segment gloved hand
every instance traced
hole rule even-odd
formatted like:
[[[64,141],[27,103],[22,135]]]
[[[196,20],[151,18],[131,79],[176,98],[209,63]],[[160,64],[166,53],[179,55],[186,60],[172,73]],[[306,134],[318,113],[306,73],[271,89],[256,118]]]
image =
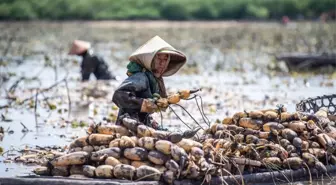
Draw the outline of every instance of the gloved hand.
[[[141,109],[140,111],[142,112],[151,113],[156,112],[154,111],[158,110],[158,106],[155,104],[155,100],[153,99],[144,99],[142,104]]]
[[[153,96],[156,104],[159,108],[161,111],[165,111],[167,109],[168,105],[169,105],[168,100],[167,98],[162,98],[159,94],[155,93],[154,92]]]
[[[169,105],[168,100],[167,98],[160,98],[156,100],[156,105],[161,109],[166,109],[168,106]]]

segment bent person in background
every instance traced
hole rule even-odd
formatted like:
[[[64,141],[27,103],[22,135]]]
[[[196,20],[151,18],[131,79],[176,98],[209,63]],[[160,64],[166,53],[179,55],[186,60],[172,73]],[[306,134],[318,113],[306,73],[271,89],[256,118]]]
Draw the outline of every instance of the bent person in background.
[[[72,44],[71,48],[68,54],[73,55],[82,56],[83,59],[81,65],[81,71],[82,81],[88,81],[92,72],[95,76],[97,80],[107,80],[116,79],[115,77],[109,70],[108,64],[104,61],[104,59],[98,56],[94,55],[91,49],[91,44],[88,42],[79,40],[75,40]]]

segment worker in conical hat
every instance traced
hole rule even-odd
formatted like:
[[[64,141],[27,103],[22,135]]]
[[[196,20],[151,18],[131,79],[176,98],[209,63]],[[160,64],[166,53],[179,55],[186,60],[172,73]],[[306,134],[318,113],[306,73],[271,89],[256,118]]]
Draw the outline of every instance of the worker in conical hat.
[[[80,40],[74,40],[72,44],[70,50],[68,54],[71,55],[75,55],[82,56],[83,59],[81,65],[81,71],[82,81],[90,80],[89,79],[92,72],[95,76],[97,80],[106,80],[115,79],[115,76],[110,72],[108,68],[108,64],[104,61],[104,59],[98,56],[94,55],[91,49],[91,44],[88,42]]]
[[[120,121],[120,117],[126,113],[131,117],[145,124],[151,124],[152,117],[149,115],[159,109],[153,100],[154,94],[158,94],[163,98],[167,97],[165,85],[162,77],[167,77],[175,74],[187,61],[186,57],[182,52],[177,50],[158,36],[155,36],[137,49],[129,58],[129,63],[127,66],[127,72],[128,78],[123,81],[122,83],[114,93],[113,98],[113,102],[120,108],[117,122]]]

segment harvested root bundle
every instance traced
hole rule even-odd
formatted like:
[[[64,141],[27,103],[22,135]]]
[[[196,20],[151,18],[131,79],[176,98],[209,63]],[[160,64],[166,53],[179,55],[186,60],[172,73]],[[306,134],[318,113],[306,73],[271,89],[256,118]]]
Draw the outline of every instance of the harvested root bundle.
[[[203,157],[204,157],[204,151],[200,148],[196,147],[192,147],[190,153],[197,161]]]
[[[251,118],[241,118],[239,121],[239,126],[246,128],[250,128],[256,130],[260,130],[263,124],[264,123],[260,120],[256,120]]]
[[[153,166],[151,165],[153,164],[148,161],[133,161],[131,162],[131,166],[132,166],[136,168],[140,167],[141,166]]]
[[[310,142],[309,144],[309,148],[321,148],[319,143],[312,141],[314,142]]]
[[[233,119],[233,123],[235,124],[239,124],[238,123],[241,118],[248,117],[248,115],[244,112],[238,112],[234,114],[232,118]]]
[[[292,130],[296,132],[302,132],[307,131],[307,125],[306,125],[307,123],[303,121],[293,121],[289,122],[289,123],[287,127]]]
[[[101,178],[112,178],[113,176],[113,167],[109,165],[102,165],[98,166],[95,170],[95,173],[96,177]]]
[[[162,173],[166,171],[167,169],[165,166],[161,165],[152,165],[152,167],[156,168],[158,170]]]
[[[269,158],[264,158],[262,161],[262,162],[267,168],[278,169],[282,166],[282,162],[280,158],[276,157],[267,157]]]
[[[155,181],[159,181],[162,173],[157,169],[153,167],[147,166],[140,166],[140,167],[136,169],[136,176],[137,180],[144,180]]]
[[[88,136],[88,140],[91,145],[109,145],[109,144],[115,137],[115,136],[103,134],[92,134]]]
[[[265,132],[259,131],[258,136],[259,138],[257,142],[259,142],[260,139],[270,139],[271,133],[269,132]]]
[[[122,164],[119,160],[113,157],[107,157],[105,160],[105,164],[108,165],[115,167],[116,165],[121,164]]]
[[[302,144],[301,149],[303,152],[307,152],[309,148],[309,142],[305,141],[302,141]]]
[[[169,96],[168,97],[167,99],[169,104],[176,104],[180,101],[181,97],[180,99],[180,94],[176,93],[178,94],[174,94]]]
[[[42,166],[40,167],[38,167],[33,170],[34,173],[38,175],[45,176],[51,175],[50,174],[51,172],[49,171],[51,170],[46,167]]]
[[[248,116],[253,119],[263,120],[264,114],[262,111],[252,111],[248,113]]]
[[[70,153],[63,156],[58,157],[51,161],[51,164],[54,166],[61,166],[78,165],[82,165],[86,163],[88,159],[89,156],[87,152],[73,152],[75,153]]]
[[[296,120],[297,120],[301,119],[299,118],[299,114],[297,113],[282,112],[280,115],[280,121],[283,122],[288,122]]]
[[[164,181],[168,183],[169,184],[173,184],[174,181],[176,176],[175,175],[173,171],[168,170],[163,173],[163,177]]]
[[[130,165],[120,164],[116,165],[113,169],[113,173],[116,178],[120,179],[124,179],[133,180],[135,176],[136,168]]]
[[[82,151],[87,152],[89,154],[90,154],[94,151],[94,147],[92,146],[84,146],[82,149]]]
[[[224,130],[228,127],[227,126],[223,124],[217,123],[216,123],[212,125],[211,126],[210,128],[211,134],[215,134],[217,131]]]
[[[126,118],[128,117],[122,119],[122,121],[123,126],[125,126],[125,127],[133,132],[137,132],[138,126],[143,124],[138,121],[134,119],[130,118]]]
[[[71,176],[72,175],[78,174],[79,175],[83,175],[83,166],[81,165],[74,165],[72,166],[71,166],[69,171]]]
[[[247,135],[245,141],[246,139],[246,144],[255,143],[257,143],[259,139],[257,136],[251,135]]]
[[[122,136],[128,136],[130,134],[127,128],[124,127],[120,125],[97,125],[97,129],[96,127],[97,133],[101,134],[112,135],[118,134]]]
[[[95,173],[96,167],[88,165],[84,165],[83,168],[83,174],[88,177],[95,177]]]
[[[156,130],[152,132],[152,137],[153,137],[159,140],[167,140],[173,143],[176,143],[182,140],[183,134],[175,132],[171,132],[165,131]]]
[[[299,157],[290,157],[292,158],[288,158],[283,161],[283,165],[291,169],[299,169],[303,164],[303,160]]]
[[[124,151],[124,157],[131,160],[140,161],[146,160],[148,157],[148,152],[144,149],[139,147],[135,147],[133,148],[126,148]]]
[[[196,141],[189,139],[182,139],[181,141],[177,143],[177,147],[178,146],[182,148],[187,152],[190,152],[192,147],[197,147],[202,148],[203,146],[202,144]]]
[[[136,144],[132,138],[127,136],[123,136],[120,138],[112,140],[109,144],[109,147],[113,147],[126,148],[132,148],[136,146]]]
[[[68,152],[71,153],[26,154],[16,159],[16,161],[27,162],[36,158],[42,154],[41,164],[49,167],[37,168],[34,172],[40,175],[74,176],[83,175],[93,178],[112,178],[132,180],[160,180],[173,185],[175,180],[184,179],[190,179],[210,181],[212,176],[228,175],[246,173],[251,173],[261,170],[277,170],[281,168],[298,169],[307,166],[315,168],[322,173],[327,173],[325,164],[336,164],[336,142],[333,135],[335,130],[328,123],[324,116],[322,127],[317,116],[294,114],[279,109],[271,110],[261,111],[239,112],[230,117],[226,118],[220,123],[212,124],[197,141],[193,139],[185,139],[183,134],[156,130],[130,118],[123,118],[123,125],[98,126],[91,130],[91,135],[79,138],[71,143]]]
[[[306,152],[302,154],[302,158],[303,160],[308,166],[313,167],[315,166],[315,164],[318,160],[315,156],[309,153]]]
[[[277,121],[278,119],[278,113],[274,111],[266,111],[264,114],[263,119],[264,117],[264,121]]]
[[[89,145],[87,142],[87,137],[89,136],[86,136],[78,138],[76,140],[71,143],[69,147],[71,148],[69,149],[79,147],[83,147]]]
[[[182,90],[178,91],[178,93],[180,97],[180,98],[185,100],[189,98],[191,94],[196,92],[199,90]]]
[[[146,148],[144,149],[150,150],[154,150],[155,148],[155,142],[158,140],[152,137],[143,137],[139,139],[138,142],[139,147]]]
[[[297,148],[298,149],[302,149],[302,144],[303,140],[302,142],[301,138],[297,137],[295,137],[292,142],[293,146]]]
[[[171,148],[171,155],[175,161],[186,160],[186,159],[188,156],[188,155],[184,149],[176,145],[173,145]]]
[[[148,154],[148,160],[153,163],[158,165],[162,165],[166,163],[166,161],[168,161],[170,157],[166,155],[161,152],[153,150],[154,151],[150,151]]]
[[[92,152],[91,156],[91,160],[96,161],[102,161],[104,160],[108,157],[113,157],[119,159],[121,156],[121,149],[117,147],[110,147],[112,148],[108,148],[101,150],[100,150],[96,152]]]
[[[169,160],[165,163],[165,167],[169,170],[173,172],[174,172],[175,175],[179,173],[180,169],[179,165],[173,160],[171,159]]]
[[[168,154],[167,155],[171,154],[171,147],[174,145],[169,141],[164,140],[160,140],[155,143],[155,147],[156,149],[164,154]]]
[[[234,118],[228,117],[223,119],[222,124],[229,125],[235,124],[234,123],[233,119]]]
[[[327,135],[328,134],[318,134],[317,137],[318,142],[322,145],[323,148],[327,150],[329,149],[333,151],[335,151],[336,149],[336,140],[335,140]]]
[[[131,164],[131,160],[128,159],[124,157],[122,157],[118,160],[123,164],[129,164],[130,165]]]
[[[264,124],[263,127],[263,131],[269,132],[273,129],[277,130],[281,130],[285,128],[284,127],[282,124],[275,122],[268,122]]]
[[[156,131],[152,128],[144,125],[140,125],[138,126],[137,127],[137,136],[140,137],[151,137],[153,132]]]
[[[69,170],[68,166],[58,166],[54,167],[51,171],[51,175],[54,176],[62,176],[64,177],[69,176]]]
[[[327,168],[326,167],[322,162],[319,161],[315,163],[315,167],[316,169],[324,174],[328,173],[327,172]]]
[[[282,137],[290,141],[292,141],[294,138],[298,136],[296,132],[288,128],[286,128],[282,130],[281,133]]]

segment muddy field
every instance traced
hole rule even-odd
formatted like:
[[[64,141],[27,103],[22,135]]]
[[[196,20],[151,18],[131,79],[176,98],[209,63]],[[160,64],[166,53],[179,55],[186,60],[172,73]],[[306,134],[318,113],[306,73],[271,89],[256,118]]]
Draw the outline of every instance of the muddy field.
[[[138,47],[153,36],[158,35],[176,48],[184,52],[188,58],[187,64],[175,76],[164,78],[169,92],[175,92],[180,89],[203,89],[197,94],[202,97],[204,110],[211,123],[240,111],[269,108],[274,108],[279,104],[285,105],[290,112],[295,111],[295,104],[304,98],[336,93],[336,68],[327,67],[310,71],[289,71],[284,62],[275,62],[274,55],[289,52],[336,53],[336,23],[292,23],[286,26],[275,23],[197,22],[56,22],[52,23],[42,22],[1,22],[0,27],[0,66],[1,86],[0,111],[2,118],[0,125],[5,131],[0,145],[3,153],[0,159],[0,176],[30,175],[32,167],[10,162],[21,149],[32,147],[58,147],[62,149],[73,139],[86,134],[85,129],[91,122],[99,122],[107,118],[112,121],[116,119],[117,109],[111,102],[114,89],[126,78],[126,68],[128,56]],[[80,58],[67,56],[68,44],[76,38],[92,42],[95,53],[99,54],[110,64],[110,68],[117,77],[117,81],[103,82],[95,81],[93,75],[88,83],[80,83]],[[160,115],[156,113],[155,119],[171,130],[179,131],[188,129],[170,109]],[[197,103],[201,105],[201,99],[180,102],[181,104],[204,128],[208,126],[202,118]],[[173,106],[174,111],[191,127],[197,126],[194,120],[178,106]],[[324,181],[315,181],[316,184],[328,184],[331,180],[324,178]]]

